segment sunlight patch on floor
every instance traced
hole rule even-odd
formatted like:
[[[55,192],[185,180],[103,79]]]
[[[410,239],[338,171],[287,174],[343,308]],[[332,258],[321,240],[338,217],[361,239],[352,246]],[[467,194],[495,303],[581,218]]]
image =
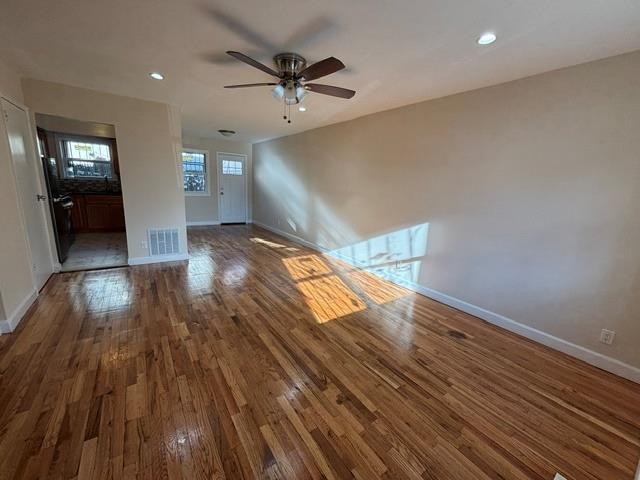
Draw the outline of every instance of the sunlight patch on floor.
[[[315,279],[307,280],[297,283],[298,288],[304,296],[307,304],[318,323],[324,323],[349,314],[364,310],[367,308],[365,303],[336,275],[329,275]]]
[[[81,305],[88,312],[109,312],[128,309],[135,300],[133,288],[126,270],[115,269],[105,273],[102,271],[88,272],[83,278],[83,282],[72,286],[69,290],[72,295],[77,298],[77,305]]]
[[[279,249],[284,249],[287,251],[297,251],[300,249],[293,247],[289,247],[289,246],[270,241],[259,237],[252,237],[250,240],[251,242],[265,246],[270,248]]]
[[[313,254],[282,259],[283,264],[305,298],[306,303],[316,319],[320,323],[324,323],[342,316],[367,309],[364,295],[377,304],[386,303],[411,294],[409,290],[395,285],[369,272],[352,267],[345,263],[344,267],[348,272],[345,278],[349,284],[336,275],[330,265],[319,255]],[[349,285],[354,286],[360,294],[356,293]]]
[[[371,300],[380,305],[406,296],[411,294],[412,292],[383,279],[372,273],[360,269],[349,272],[349,277]]]
[[[332,271],[326,263],[317,255],[307,255],[305,256],[293,257],[283,259],[283,262],[289,273],[294,280],[299,280],[322,275],[327,275],[332,273]]]

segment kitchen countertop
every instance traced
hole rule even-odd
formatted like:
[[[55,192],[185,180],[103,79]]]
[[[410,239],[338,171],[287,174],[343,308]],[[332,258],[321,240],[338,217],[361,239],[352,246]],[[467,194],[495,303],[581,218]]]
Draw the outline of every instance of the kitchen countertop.
[[[66,195],[72,196],[85,195],[93,195],[112,196],[122,196],[121,192],[102,191],[104,192],[97,191],[93,191],[95,192],[70,192],[63,194]]]

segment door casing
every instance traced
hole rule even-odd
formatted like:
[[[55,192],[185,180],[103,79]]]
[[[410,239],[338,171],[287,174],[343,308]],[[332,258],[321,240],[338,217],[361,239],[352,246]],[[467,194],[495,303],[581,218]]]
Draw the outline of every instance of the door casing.
[[[34,259],[33,249],[25,216],[25,207],[19,192],[16,199],[19,207],[19,217],[25,236],[30,266],[30,272],[34,286],[39,291],[52,273],[59,270],[60,266],[55,260],[55,246],[53,232],[53,226],[48,202],[37,201],[39,221],[42,222],[45,237],[47,263],[41,266],[43,274],[38,278],[32,268]],[[36,139],[28,107],[0,92],[0,100],[9,104],[22,111],[25,117],[26,133],[25,145],[27,161],[36,183],[36,188],[41,195],[47,195],[48,193],[45,185],[44,174],[40,165],[35,144]],[[19,188],[13,157],[12,156],[10,166],[17,193]],[[2,108],[2,121],[6,131],[7,126],[4,108]]]

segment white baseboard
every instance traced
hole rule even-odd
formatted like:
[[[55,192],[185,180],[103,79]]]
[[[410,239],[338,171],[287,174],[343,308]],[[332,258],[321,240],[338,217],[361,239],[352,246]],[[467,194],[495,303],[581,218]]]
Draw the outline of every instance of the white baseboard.
[[[0,334],[13,332],[28,310],[38,297],[38,291],[34,289],[17,307],[4,321],[0,321]]]
[[[220,225],[220,222],[216,220],[207,220],[203,221],[187,221],[186,224],[188,226],[207,226]]]
[[[636,367],[557,337],[521,323],[499,314],[482,308],[438,291],[392,276],[384,277],[393,283],[400,285],[422,295],[477,317],[502,328],[584,361],[592,365],[619,376],[640,384],[640,368]],[[292,234],[254,220],[254,224],[295,242],[320,252],[329,254],[357,267],[363,267],[352,259],[336,253]]]
[[[327,253],[330,251],[322,247],[297,236],[260,222],[256,220],[253,220],[253,224],[277,234],[297,243],[308,247],[314,250],[319,251],[323,253]]]
[[[143,257],[129,257],[128,262],[130,266],[159,263],[188,260],[189,258],[188,253],[180,253],[182,254],[166,255],[151,256]]]

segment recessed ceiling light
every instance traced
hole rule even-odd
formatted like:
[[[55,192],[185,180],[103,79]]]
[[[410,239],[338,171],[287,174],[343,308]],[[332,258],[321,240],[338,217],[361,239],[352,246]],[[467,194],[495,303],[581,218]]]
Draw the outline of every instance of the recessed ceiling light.
[[[301,112],[305,112],[307,110],[305,106],[301,106],[297,109]]]
[[[232,130],[225,129],[221,129],[217,131],[222,135],[226,137],[229,137],[235,134],[236,132]]]
[[[148,74],[152,79],[157,80],[162,80],[164,79],[164,75],[158,72],[152,72]]]
[[[495,33],[491,32],[487,32],[483,34],[478,38],[477,43],[481,45],[487,45],[491,44],[496,41],[497,37]]]

